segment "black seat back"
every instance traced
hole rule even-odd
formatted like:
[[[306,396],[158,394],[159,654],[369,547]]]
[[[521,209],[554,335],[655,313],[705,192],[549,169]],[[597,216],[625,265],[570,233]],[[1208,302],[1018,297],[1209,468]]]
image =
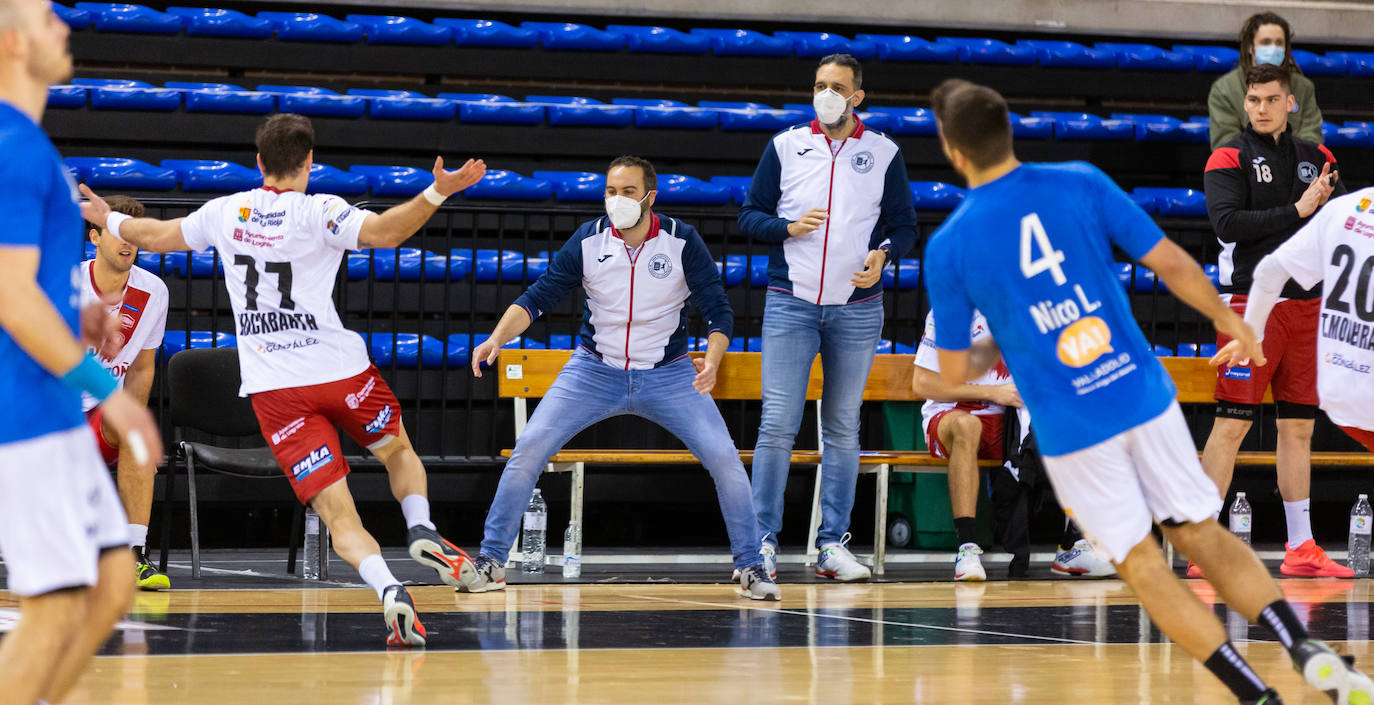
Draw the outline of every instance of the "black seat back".
[[[218,436],[259,436],[261,432],[249,398],[239,396],[240,376],[237,348],[186,349],[172,356],[168,366],[171,423],[178,427],[187,427]]]

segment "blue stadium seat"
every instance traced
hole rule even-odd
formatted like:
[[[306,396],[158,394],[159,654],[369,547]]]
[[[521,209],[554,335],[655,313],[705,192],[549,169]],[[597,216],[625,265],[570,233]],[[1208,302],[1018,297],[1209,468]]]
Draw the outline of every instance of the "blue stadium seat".
[[[751,182],[751,177],[723,176],[713,176],[708,180],[712,183],[728,187],[731,191],[731,197],[734,203],[742,205],[746,198],[749,186]]]
[[[1175,354],[1174,350],[1166,346],[1160,345],[1154,345],[1152,346],[1154,354],[1158,357],[1173,357]]]
[[[919,341],[912,343],[905,343],[894,340],[893,351],[894,354],[903,354],[914,355],[916,352],[917,345],[919,345]]]
[[[48,90],[47,107],[85,107],[87,102],[88,89],[83,86],[75,85],[51,85]]]
[[[1142,265],[1127,263],[1131,268],[1130,274],[1126,278],[1124,282],[1130,290],[1136,293],[1149,293],[1155,291],[1163,292],[1167,290],[1164,284],[1158,280],[1157,275],[1150,269]]]
[[[1199,356],[1210,358],[1218,353],[1218,349],[1216,343],[1204,343],[1199,346]]]
[[[627,38],[621,33],[599,30],[582,24],[558,22],[523,22],[520,27],[538,32],[543,48],[547,50],[575,50],[620,51],[626,48]]]
[[[626,37],[628,50],[632,52],[657,53],[686,54],[698,55],[708,53],[712,47],[709,39],[666,27],[613,24],[606,27],[608,31],[620,33]]]
[[[1086,113],[1034,111],[1031,116],[1053,118],[1055,137],[1059,139],[1112,140],[1132,140],[1135,136],[1135,127],[1129,120],[1105,120],[1098,116]]]
[[[224,278],[223,261],[217,258],[213,247],[201,252],[188,252],[184,251],[161,254],[140,251],[138,258],[139,266],[161,276],[175,275],[183,277],[206,278],[217,276]]]
[[[236,336],[230,333],[222,332],[174,330],[169,329],[164,331],[163,343],[161,349],[164,356],[168,357],[187,349],[198,349],[232,347],[236,347]]]
[[[548,342],[548,349],[570,350],[575,348],[578,336],[567,334],[550,334]]]
[[[168,159],[161,162],[161,167],[175,171],[183,191],[206,191],[227,193],[247,190],[260,187],[263,181],[260,171],[227,161]]]
[[[1157,198],[1153,194],[1145,193],[1129,193],[1130,199],[1143,210],[1147,213],[1153,215],[1157,214],[1159,209]]]
[[[722,281],[726,287],[733,287],[741,285],[745,281],[748,268],[746,255],[726,255],[723,259],[716,262]]]
[[[98,109],[119,109],[172,111],[181,107],[181,92],[176,90],[156,87],[142,81],[115,79],[91,79],[79,78],[72,80],[72,84],[86,87],[90,94],[92,107]]]
[[[950,37],[937,37],[936,43],[954,47],[958,53],[961,62],[975,64],[1019,65],[1026,66],[1033,65],[1036,60],[1036,50],[1029,47],[1011,45],[995,39]]]
[[[465,190],[463,194],[466,198],[475,199],[530,200],[542,200],[552,197],[553,189],[551,182],[540,179],[526,177],[511,171],[488,169],[484,177],[477,183]]]
[[[433,23],[449,29],[457,46],[474,46],[520,48],[531,48],[537,46],[540,38],[538,32],[528,29],[518,28],[499,21],[476,19],[437,18]]]
[[[316,116],[361,117],[367,112],[367,99],[360,97],[342,95],[332,90],[318,87],[275,85],[257,85],[258,92],[272,93],[277,95],[280,111]]]
[[[1203,216],[1207,214],[1205,197],[1204,192],[1192,189],[1174,188],[1136,187],[1133,193],[1143,196],[1151,196],[1155,199],[1158,209],[1158,214],[1162,216]]]
[[[721,128],[728,131],[747,130],[762,130],[775,132],[796,124],[809,121],[813,116],[810,112],[779,110],[763,104],[748,102],[710,101],[699,101],[699,106],[718,110]]]
[[[1016,46],[1027,47],[1035,51],[1036,60],[1040,66],[1053,67],[1102,68],[1116,68],[1116,53],[1103,49],[1090,48],[1076,42],[1053,40],[1016,40]]]
[[[1322,122],[1323,143],[1329,147],[1371,147],[1370,131],[1367,123],[1349,123],[1345,126],[1341,126],[1328,122]]]
[[[1052,139],[1055,135],[1055,119],[1046,117],[1023,116],[1015,113],[1009,113],[1013,129],[1013,136],[1018,139]]]
[[[598,100],[583,97],[563,96],[531,95],[526,98],[527,102],[545,104],[548,116],[548,124],[552,126],[569,125],[630,126],[635,119],[635,109],[630,106],[606,104]]]
[[[928,108],[910,108],[878,107],[868,107],[868,112],[872,114],[881,114],[887,116],[890,133],[897,135],[937,135],[937,128],[934,115]]]
[[[1208,125],[1200,123],[1188,122],[1170,116],[1153,114],[1112,113],[1111,119],[1130,121],[1134,124],[1136,141],[1200,142],[1205,143],[1209,142]]]
[[[463,281],[472,271],[473,265],[474,251],[470,249],[450,249],[448,257],[448,279],[451,281]]]
[[[544,180],[551,183],[555,197],[558,201],[602,201],[605,196],[605,175],[594,172],[560,171],[536,171],[531,174],[536,179]]]
[[[383,119],[452,120],[456,114],[456,107],[453,101],[441,98],[432,98],[417,92],[404,90],[356,89],[348,89],[347,95],[365,98],[369,101],[369,113],[371,117]]]
[[[642,99],[619,98],[611,100],[613,104],[635,107],[634,124],[638,127],[656,127],[702,129],[712,129],[718,126],[719,119],[717,111],[704,108],[695,107],[679,101],[664,99]]]
[[[733,337],[729,344],[727,350],[733,352],[762,352],[762,341],[761,337]],[[699,343],[700,350],[706,350],[706,339],[702,339]]]
[[[210,8],[180,7],[169,7],[166,12],[181,18],[182,24],[188,35],[240,37],[241,38],[270,38],[276,29],[273,23],[265,19],[250,16],[234,10]]]
[[[539,124],[545,121],[545,106],[527,104],[504,95],[459,93],[439,93],[437,97],[453,101],[457,104],[458,116],[461,122],[512,124]]]
[[[1203,269],[1204,273],[1212,283],[1214,287],[1219,287],[1219,266],[1215,264],[1204,264]]]
[[[878,58],[884,61],[909,61],[933,63],[955,63],[958,59],[958,49],[952,45],[940,44],[909,35],[858,34],[856,39],[874,42]]]
[[[1191,55],[1194,60],[1194,67],[1197,71],[1222,73],[1231,70],[1238,63],[1239,51],[1233,47],[1214,46],[1173,45],[1172,52]]]
[[[659,174],[657,202],[667,204],[700,204],[721,205],[731,202],[732,192],[730,187],[712,183],[690,176],[675,174]]]
[[[260,114],[272,113],[276,107],[276,94],[245,90],[235,84],[169,81],[165,84],[166,88],[182,91],[185,107],[188,112],[216,112]]]
[[[766,255],[751,255],[749,261],[749,279],[751,286],[758,287],[766,286],[770,280],[768,275],[769,257]]]
[[[95,30],[149,34],[178,34],[182,29],[182,23],[179,17],[154,10],[142,5],[119,3],[78,2],[74,6],[79,10],[90,12]]]
[[[350,14],[345,17],[345,21],[355,23],[362,26],[369,44],[440,45],[449,44],[452,40],[452,30],[446,26],[431,24],[414,18],[394,15]]]
[[[901,259],[896,265],[889,263],[883,270],[883,281],[884,287],[904,290],[917,288],[920,282],[920,261],[916,259]]]
[[[473,270],[477,282],[519,282],[532,281],[536,278],[533,271],[528,273],[532,276],[526,277],[526,257],[520,252],[508,250],[477,249],[474,254]]]
[[[895,122],[893,116],[886,112],[875,112],[864,109],[857,112],[860,121],[865,124],[866,128],[879,132],[890,132]],[[786,111],[792,111],[797,113],[814,115],[814,106],[810,103],[784,103],[781,108]]]
[[[53,2],[52,6],[54,13],[67,24],[71,29],[76,30],[86,29],[91,26],[93,19],[92,13],[86,10],[82,10],[68,7]]]
[[[1349,75],[1359,77],[1374,76],[1374,53],[1364,52],[1327,52],[1327,58],[1339,61],[1343,59],[1346,64]]]
[[[918,182],[911,182],[915,208],[931,210],[953,210],[961,203],[966,193],[965,189],[941,182]]]
[[[425,189],[434,180],[431,172],[414,167],[354,165],[349,167],[349,172],[361,175],[366,178],[370,192],[375,196],[399,196],[412,197]]]
[[[307,191],[309,193],[320,193],[354,195],[366,193],[368,186],[367,178],[362,175],[350,173],[315,161],[311,168]]]
[[[753,30],[737,29],[690,29],[690,35],[706,38],[710,43],[714,54],[721,56],[790,56],[794,54],[793,43],[789,40],[779,39]]]
[[[775,38],[791,41],[796,55],[803,58],[817,58],[837,53],[850,55],[859,60],[874,58],[877,54],[876,44],[872,41],[858,39],[852,40],[840,35],[826,32],[779,31],[774,33]]]
[[[359,23],[342,21],[329,16],[306,12],[288,12],[264,11],[258,13],[257,17],[271,21],[275,27],[278,38],[283,40],[349,43],[362,41],[365,31]]]
[[[894,351],[894,346],[893,341],[886,339],[880,339],[876,347],[875,352],[877,354],[892,354]]]
[[[370,279],[381,281],[397,280],[402,281],[444,281],[449,275],[449,257],[416,248],[404,248],[394,249],[376,248],[348,252],[346,262],[347,279],[355,281]]]
[[[398,368],[433,367],[442,367],[445,357],[445,346],[441,341],[430,336],[411,333],[374,333],[367,340],[370,353],[375,364],[380,367],[393,365]]]
[[[451,334],[447,339],[445,349],[445,356],[449,367],[464,367],[468,365],[470,360],[471,336],[467,334]]]
[[[104,157],[68,157],[63,162],[70,168],[75,169],[81,179],[94,189],[170,190],[177,187],[177,176],[174,171],[133,159]]]
[[[1118,67],[1122,69],[1145,70],[1189,71],[1195,69],[1195,60],[1192,55],[1170,51],[1152,45],[1133,43],[1099,42],[1094,48],[1115,52]]]
[[[1346,75],[1349,71],[1344,57],[1328,56],[1319,55],[1309,51],[1295,49],[1291,52],[1296,62],[1304,74],[1309,76],[1332,75]]]
[[[1198,344],[1194,343],[1180,343],[1177,348],[1176,355],[1178,357],[1198,357]]]

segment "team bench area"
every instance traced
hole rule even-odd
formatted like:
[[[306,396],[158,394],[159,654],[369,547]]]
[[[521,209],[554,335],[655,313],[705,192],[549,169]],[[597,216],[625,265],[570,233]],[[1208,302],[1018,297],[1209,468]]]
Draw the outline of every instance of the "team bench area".
[[[527,399],[543,397],[572,353],[567,350],[508,350],[500,352],[498,396],[514,400],[515,437],[520,437],[528,417]],[[567,449],[552,456],[547,471],[571,474],[571,519],[583,526],[583,494],[586,465],[698,464],[698,460],[687,450],[635,450]],[[875,574],[882,574],[885,562],[888,479],[891,472],[946,473],[947,461],[923,451],[872,450],[860,452],[860,474],[876,474],[875,513],[875,549],[871,559]],[[912,354],[884,354],[876,356],[864,392],[864,401],[923,401],[911,391]],[[721,365],[712,397],[722,400],[757,400],[761,398],[761,354],[753,352],[727,352]],[[1178,389],[1179,403],[1211,403],[1216,373],[1205,358],[1160,358]],[[820,450],[795,450],[790,461],[795,465],[817,465],[807,557],[814,557],[814,543],[819,526]],[[1312,452],[1313,467],[1374,466],[1374,454],[1358,452]],[[1274,466],[1275,452],[1241,452],[1237,460],[1237,467]],[[806,399],[815,402],[818,418],[822,383],[819,359],[812,366]],[[752,462],[753,450],[740,450],[741,460],[747,465]],[[981,460],[981,467],[996,467],[1001,461]],[[512,449],[503,449],[502,456],[509,457]]]

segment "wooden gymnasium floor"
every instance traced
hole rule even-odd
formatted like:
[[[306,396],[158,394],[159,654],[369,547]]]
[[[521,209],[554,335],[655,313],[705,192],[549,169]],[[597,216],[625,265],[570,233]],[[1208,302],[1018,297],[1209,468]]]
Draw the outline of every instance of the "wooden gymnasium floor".
[[[430,647],[422,651],[386,651],[379,609],[372,591],[346,585],[357,577],[335,561],[335,584],[317,588],[285,576],[279,561],[260,572],[212,559],[206,579],[192,582],[180,562],[172,573],[178,591],[139,594],[132,613],[104,647],[69,703],[228,705],[239,703],[361,704],[448,703],[691,703],[1082,703],[1086,705],[1234,702],[1215,679],[1151,627],[1128,588],[1118,581],[1044,580],[961,585],[945,582],[886,582],[863,585],[818,584],[793,567],[784,572],[784,601],[766,604],[738,599],[727,584],[705,584],[702,578],[724,570],[713,567],[696,582],[646,582],[643,567],[615,582],[568,585],[513,585],[503,592],[464,596],[442,586],[411,587],[429,633]],[[1282,585],[1316,635],[1373,664],[1368,644],[1370,584],[1367,580],[1284,580]],[[1326,696],[1304,687],[1278,646],[1218,603],[1216,609],[1240,649],[1291,705],[1328,703]],[[0,632],[12,623],[16,601],[0,591]],[[1215,604],[1209,584],[1190,580],[1193,591]]]

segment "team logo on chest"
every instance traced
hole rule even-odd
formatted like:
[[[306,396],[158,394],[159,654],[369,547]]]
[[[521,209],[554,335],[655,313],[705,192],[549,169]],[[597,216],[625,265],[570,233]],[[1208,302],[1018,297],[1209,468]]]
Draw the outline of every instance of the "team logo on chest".
[[[1316,178],[1319,173],[1319,169],[1312,163],[1304,161],[1298,164],[1298,175],[1300,180],[1304,183],[1310,183]]]
[[[660,253],[653,256],[650,260],[647,266],[649,273],[654,277],[660,279],[666,278],[671,272],[673,267],[671,259],[668,255]]]
[[[867,173],[873,169],[875,163],[875,159],[872,153],[868,151],[864,151],[854,155],[851,159],[851,166],[856,173],[862,174]]]

